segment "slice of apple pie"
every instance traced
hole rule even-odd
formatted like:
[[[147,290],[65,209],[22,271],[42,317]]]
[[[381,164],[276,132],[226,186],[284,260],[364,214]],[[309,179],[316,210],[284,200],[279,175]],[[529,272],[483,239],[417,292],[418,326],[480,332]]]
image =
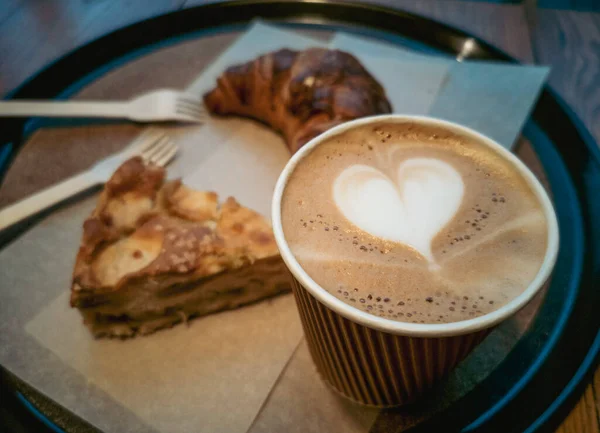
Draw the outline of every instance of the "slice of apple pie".
[[[240,205],[231,197],[220,205],[216,193],[191,190],[178,180],[166,182],[164,169],[144,164],[140,158],[133,158],[122,165],[106,184],[93,213],[84,223],[82,241],[76,260],[71,291],[71,305],[79,309],[94,336],[126,337],[150,333],[194,317],[241,306],[288,290],[289,284],[285,267],[279,255],[270,226],[261,215]]]

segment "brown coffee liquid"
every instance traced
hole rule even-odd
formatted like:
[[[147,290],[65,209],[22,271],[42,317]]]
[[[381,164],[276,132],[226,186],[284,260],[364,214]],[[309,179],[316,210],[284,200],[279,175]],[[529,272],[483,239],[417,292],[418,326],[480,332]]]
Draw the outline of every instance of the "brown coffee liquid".
[[[393,123],[387,122],[355,128],[328,139],[304,158],[291,175],[283,195],[281,212],[284,234],[294,255],[304,270],[322,287],[349,305],[378,316],[405,322],[424,323],[445,323],[469,319],[486,314],[502,306],[523,292],[536,275],[543,261],[547,244],[547,225],[542,206],[521,174],[494,151],[472,139],[440,128],[407,123]],[[439,230],[430,243],[434,264],[411,246],[374,236],[348,220],[334,198],[333,185],[344,170],[357,164],[373,167],[392,180],[403,163],[415,158],[430,158],[447,163],[462,176],[464,191],[458,208],[453,217]],[[377,207],[368,211],[378,212]]]

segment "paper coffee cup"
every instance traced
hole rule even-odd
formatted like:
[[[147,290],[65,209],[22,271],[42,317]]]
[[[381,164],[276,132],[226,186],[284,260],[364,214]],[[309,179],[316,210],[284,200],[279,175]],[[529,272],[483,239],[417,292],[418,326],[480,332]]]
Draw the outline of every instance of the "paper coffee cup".
[[[399,406],[414,400],[447,374],[483,340],[494,326],[511,316],[527,304],[548,279],[556,261],[559,241],[558,226],[553,206],[545,190],[533,174],[517,157],[489,138],[472,130],[453,123],[427,117],[415,116],[385,115],[363,118],[342,124],[313,139],[297,152],[286,165],[276,184],[272,206],[273,229],[280,252],[292,276],[292,287],[311,355],[322,378],[332,387],[344,396],[361,404],[383,407]],[[281,202],[288,179],[299,162],[324,141],[347,130],[382,121],[392,123],[413,123],[441,128],[472,138],[482,145],[489,147],[512,164],[528,182],[543,208],[548,227],[547,250],[541,266],[536,276],[521,294],[493,312],[469,320],[439,324],[406,323],[372,315],[345,303],[317,284],[301,267],[287,244],[281,222]]]

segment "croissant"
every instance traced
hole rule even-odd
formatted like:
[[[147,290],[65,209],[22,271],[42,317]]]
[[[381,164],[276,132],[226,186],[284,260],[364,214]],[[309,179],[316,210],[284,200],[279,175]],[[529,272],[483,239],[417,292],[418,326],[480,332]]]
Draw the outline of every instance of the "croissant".
[[[204,102],[211,113],[219,115],[237,115],[252,118],[264,123],[282,134],[292,153],[314,137],[338,124],[361,117],[392,112],[383,88],[355,57],[345,52],[318,48],[312,48],[302,51],[284,49],[263,55],[252,61],[230,67],[218,78],[216,87],[204,95]]]

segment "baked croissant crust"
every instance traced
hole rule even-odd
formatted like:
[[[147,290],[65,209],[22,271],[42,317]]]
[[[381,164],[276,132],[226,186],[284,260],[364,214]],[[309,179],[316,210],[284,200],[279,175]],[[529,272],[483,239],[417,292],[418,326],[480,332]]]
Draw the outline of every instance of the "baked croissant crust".
[[[220,115],[237,115],[252,118],[264,123],[283,135],[293,154],[309,140],[327,130],[346,121],[361,117],[392,112],[383,88],[355,57],[343,51],[318,48],[313,48],[302,51],[284,49],[263,55],[252,61],[228,68],[217,80],[217,87],[204,95],[204,101],[210,112]]]
[[[177,180],[166,182],[164,168],[144,164],[139,157],[125,162],[108,181],[91,216],[84,223],[82,240],[76,260],[71,291],[71,305],[79,309],[86,324],[94,336],[129,337],[138,334],[147,334],[193,317],[233,308],[268,297],[289,289],[287,272],[278,251],[270,225],[261,215],[241,205],[231,197],[220,204],[216,193],[192,190]]]

